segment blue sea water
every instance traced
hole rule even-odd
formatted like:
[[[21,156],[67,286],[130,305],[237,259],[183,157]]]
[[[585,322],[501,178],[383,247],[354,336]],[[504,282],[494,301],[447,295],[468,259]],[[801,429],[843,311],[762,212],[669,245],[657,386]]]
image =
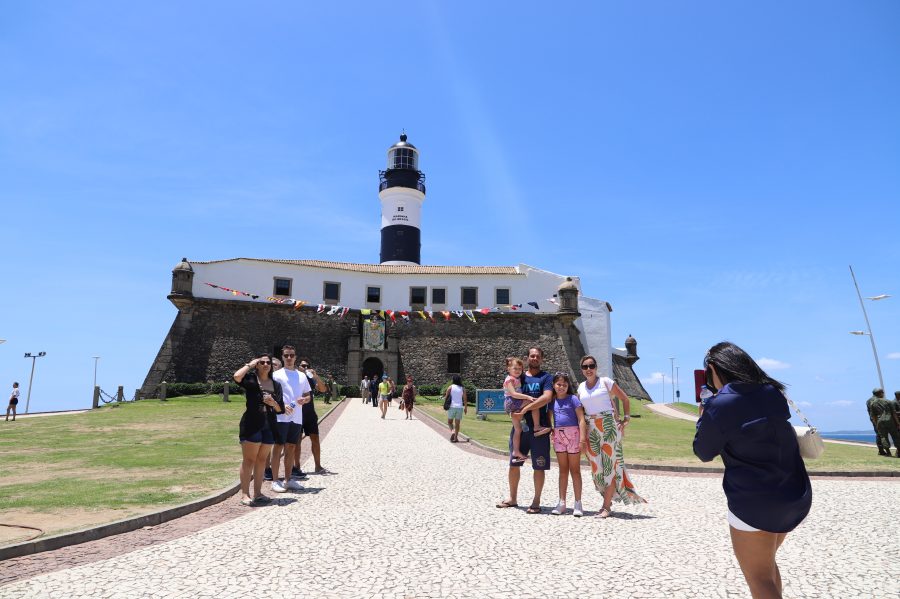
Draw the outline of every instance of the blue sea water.
[[[839,431],[837,432],[820,432],[821,437],[825,439],[831,439],[875,444],[876,437],[874,432],[850,431]]]

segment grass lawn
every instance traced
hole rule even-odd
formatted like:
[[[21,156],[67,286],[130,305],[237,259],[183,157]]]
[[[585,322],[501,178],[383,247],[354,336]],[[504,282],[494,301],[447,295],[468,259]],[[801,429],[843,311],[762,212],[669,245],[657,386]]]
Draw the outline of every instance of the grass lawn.
[[[35,525],[47,532],[58,532],[100,522],[106,522],[179,504],[211,494],[236,482],[241,454],[238,438],[238,424],[244,408],[243,398],[232,396],[231,403],[223,403],[218,395],[173,398],[166,402],[151,400],[108,405],[86,413],[21,419],[0,425],[0,510],[3,523]],[[316,400],[317,411],[321,416],[332,407]]]
[[[693,422],[664,417],[650,411],[639,401],[631,399],[631,413],[640,417],[632,419],[628,426],[624,443],[624,451],[627,462],[638,464],[723,467],[720,457],[705,465],[693,455],[692,442],[696,428]],[[900,459],[890,459],[878,457],[876,448],[860,447],[826,442],[826,451],[820,459],[807,461],[806,465],[809,472],[823,471],[900,471]],[[511,423],[509,417],[504,414],[488,414],[488,420],[482,421],[476,418],[474,407],[470,407],[461,424],[461,432],[487,446],[506,451]],[[440,398],[428,398],[417,406],[445,423],[445,417]],[[688,408],[694,408],[693,404],[681,404]]]

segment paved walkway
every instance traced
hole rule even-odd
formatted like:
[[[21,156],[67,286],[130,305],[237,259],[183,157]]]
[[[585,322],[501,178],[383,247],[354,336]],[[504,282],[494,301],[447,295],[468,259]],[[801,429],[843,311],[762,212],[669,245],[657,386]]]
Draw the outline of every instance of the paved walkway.
[[[36,577],[0,587],[0,597],[285,597],[300,593],[308,597],[749,597],[731,550],[725,520],[725,503],[718,477],[632,474],[638,491],[651,502],[648,506],[620,508],[612,519],[530,516],[517,509],[497,510],[493,504],[504,495],[506,471],[503,461],[461,451],[419,420],[403,421],[401,411],[391,409],[383,422],[375,409],[352,400],[322,446],[335,475],[311,478],[306,492],[279,496],[277,505],[248,510],[245,516],[166,543],[139,549],[113,558]],[[900,522],[880,507],[898,504],[900,484],[893,481],[814,481],[814,508],[808,520],[789,536],[779,555],[787,597],[896,597],[900,590]],[[557,470],[550,470],[543,504],[554,505]],[[586,507],[592,516],[600,503],[595,491],[586,488]],[[530,470],[525,468],[520,497],[530,497]]]
[[[651,411],[658,414],[672,418],[697,422],[698,417],[687,413],[670,406],[663,404],[649,403],[644,406]]]

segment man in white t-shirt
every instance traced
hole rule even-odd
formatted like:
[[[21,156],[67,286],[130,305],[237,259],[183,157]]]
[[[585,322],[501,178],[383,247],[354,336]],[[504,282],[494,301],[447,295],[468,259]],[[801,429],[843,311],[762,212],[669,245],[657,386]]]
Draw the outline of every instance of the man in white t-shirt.
[[[271,376],[281,384],[286,409],[284,414],[277,414],[278,435],[272,454],[272,491],[283,492],[287,490],[299,490],[303,487],[296,481],[291,479],[291,468],[296,446],[299,442],[302,429],[303,415],[302,405],[311,401],[311,390],[306,376],[295,368],[296,350],[291,344],[282,347],[282,356],[285,366]],[[283,460],[284,470],[284,481],[280,481],[279,472]],[[282,444],[278,444],[279,437]]]

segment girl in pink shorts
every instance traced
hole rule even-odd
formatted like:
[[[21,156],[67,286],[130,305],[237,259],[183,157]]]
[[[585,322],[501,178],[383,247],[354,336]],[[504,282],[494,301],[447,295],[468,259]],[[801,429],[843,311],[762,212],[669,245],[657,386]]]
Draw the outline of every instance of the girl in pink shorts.
[[[557,372],[553,379],[554,397],[552,401],[553,428],[552,439],[559,467],[559,500],[557,506],[550,512],[555,515],[565,514],[568,479],[571,474],[575,502],[573,513],[574,517],[581,517],[583,513],[581,498],[582,484],[580,468],[580,455],[587,438],[584,409],[578,397],[574,393],[568,373]]]

